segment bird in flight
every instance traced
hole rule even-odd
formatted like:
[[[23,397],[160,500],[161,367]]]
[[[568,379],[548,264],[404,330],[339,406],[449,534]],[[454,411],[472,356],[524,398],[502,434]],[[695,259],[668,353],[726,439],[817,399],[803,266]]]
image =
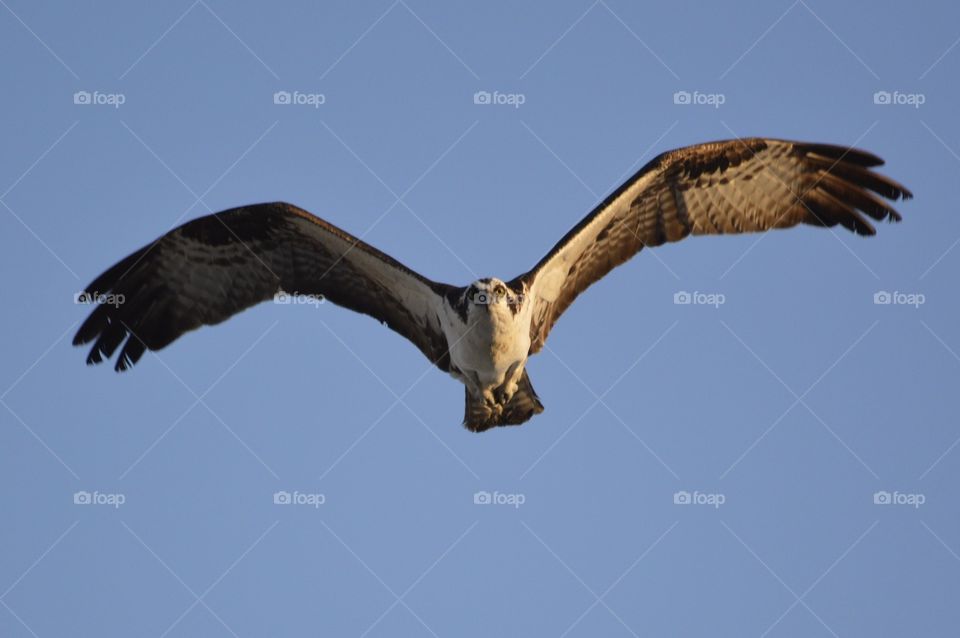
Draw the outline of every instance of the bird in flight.
[[[528,357],[541,350],[554,324],[580,293],[645,247],[654,247],[690,236],[758,232],[803,224],[832,227],[838,224],[861,236],[876,233],[868,219],[900,221],[901,217],[888,202],[913,197],[904,186],[869,169],[884,162],[869,152],[840,146],[760,138],[749,138],[700,144],[663,153],[643,167],[570,230],[531,270],[508,281],[489,277],[462,287],[432,281],[350,234],[294,205],[280,202],[244,206],[197,218],[176,228],[112,266],[86,287],[85,299],[112,299],[113,303],[98,303],[76,334],[74,346],[94,342],[86,362],[93,365],[111,357],[122,344],[115,368],[122,372],[137,362],[146,350],[160,350],[188,331],[223,321],[249,307],[283,294],[310,295],[373,317],[412,342],[437,367],[465,384],[465,427],[477,433],[498,426],[522,424],[544,410],[525,369]]]

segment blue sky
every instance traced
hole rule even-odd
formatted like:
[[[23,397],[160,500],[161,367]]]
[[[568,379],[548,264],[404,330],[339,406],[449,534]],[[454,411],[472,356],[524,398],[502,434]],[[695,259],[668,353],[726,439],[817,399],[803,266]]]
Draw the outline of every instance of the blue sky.
[[[954,284],[960,256],[955,190],[960,174],[959,13],[954,3],[844,2],[448,2],[230,3],[221,1],[37,3],[4,0],[0,9],[5,152],[0,157],[0,263],[7,282],[0,369],[0,634],[7,636],[446,636],[953,635],[960,619],[960,445],[952,392],[960,379],[960,309]],[[261,305],[219,326],[189,334],[123,376],[106,366],[87,369],[69,339],[90,308],[74,304],[74,294],[104,269],[181,221],[245,203],[287,199],[360,236],[429,277],[461,285],[479,276],[512,277],[530,266],[599,200],[655,154],[688,144],[751,134],[856,145],[888,159],[883,170],[915,191],[899,226],[882,225],[874,239],[809,228],[758,236],[693,239],[639,255],[580,297],[527,368],[547,411],[524,426],[474,435],[461,428],[463,390],[388,329],[335,306]],[[723,304],[674,304],[682,291]],[[477,492],[496,493],[491,504],[474,504]],[[299,502],[275,504],[277,491]]]

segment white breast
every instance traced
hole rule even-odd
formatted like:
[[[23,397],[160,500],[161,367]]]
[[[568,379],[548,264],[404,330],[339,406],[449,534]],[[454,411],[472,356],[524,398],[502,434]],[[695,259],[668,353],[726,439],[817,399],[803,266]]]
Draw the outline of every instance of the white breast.
[[[472,307],[469,312],[468,321],[465,326],[451,308],[443,327],[450,346],[451,364],[462,372],[465,379],[461,379],[469,384],[476,383],[483,389],[502,385],[509,370],[525,361],[530,348],[529,328],[530,312],[525,308],[515,316],[507,306],[493,305],[485,309]]]

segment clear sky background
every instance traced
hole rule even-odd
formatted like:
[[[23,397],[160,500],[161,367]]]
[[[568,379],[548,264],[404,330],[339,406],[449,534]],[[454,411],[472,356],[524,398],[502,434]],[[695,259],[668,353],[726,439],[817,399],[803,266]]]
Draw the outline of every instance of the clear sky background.
[[[951,636],[960,624],[960,451],[956,399],[960,370],[957,184],[960,179],[960,17],[955,3],[808,0],[765,2],[345,2],[3,2],[0,18],[3,87],[0,168],[0,266],[5,286],[0,373],[0,636]],[[556,326],[546,349],[527,366],[547,411],[524,426],[474,435],[461,428],[463,388],[430,365],[413,346],[373,321],[333,306],[261,305],[219,326],[189,334],[123,376],[106,366],[88,369],[70,339],[90,308],[74,304],[74,294],[111,264],[186,219],[246,203],[286,199],[344,227],[431,278],[461,285],[483,275],[510,278],[530,267],[601,198],[657,153],[683,145],[752,134],[863,146],[888,160],[883,170],[915,191],[899,226],[883,224],[874,239],[810,228],[753,236],[695,239],[641,254],[584,294]],[[673,304],[682,291],[723,296],[721,306]],[[500,104],[474,104],[477,91],[498,92]],[[874,304],[880,290],[915,303]],[[274,504],[274,493],[287,491],[301,504]],[[274,104],[279,90],[301,104]],[[474,504],[482,490],[501,504]],[[678,90],[700,104],[675,104]],[[684,490],[699,504],[674,504]]]

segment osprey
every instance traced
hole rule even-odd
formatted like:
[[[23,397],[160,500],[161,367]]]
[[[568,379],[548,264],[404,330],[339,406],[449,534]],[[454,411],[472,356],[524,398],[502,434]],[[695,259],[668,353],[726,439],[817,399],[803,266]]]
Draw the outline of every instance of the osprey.
[[[832,145],[753,138],[695,145],[658,155],[602,202],[556,244],[531,270],[508,281],[487,277],[462,288],[432,281],[341,229],[293,205],[277,202],[235,208],[186,222],[119,262],[94,280],[84,292],[87,299],[113,298],[117,303],[98,303],[74,337],[74,345],[94,342],[86,362],[92,365],[112,356],[122,343],[115,370],[124,371],[138,361],[146,349],[159,350],[190,330],[219,323],[250,306],[285,293],[316,296],[375,318],[411,341],[433,364],[465,385],[465,426],[473,431],[523,423],[544,410],[525,369],[527,358],[541,349],[555,322],[581,292],[645,247],[653,247],[694,235],[758,232],[804,224],[832,227],[838,224],[859,235],[876,234],[868,219],[900,221],[901,217],[887,202],[913,196],[904,186],[869,169],[884,162],[864,151]]]

